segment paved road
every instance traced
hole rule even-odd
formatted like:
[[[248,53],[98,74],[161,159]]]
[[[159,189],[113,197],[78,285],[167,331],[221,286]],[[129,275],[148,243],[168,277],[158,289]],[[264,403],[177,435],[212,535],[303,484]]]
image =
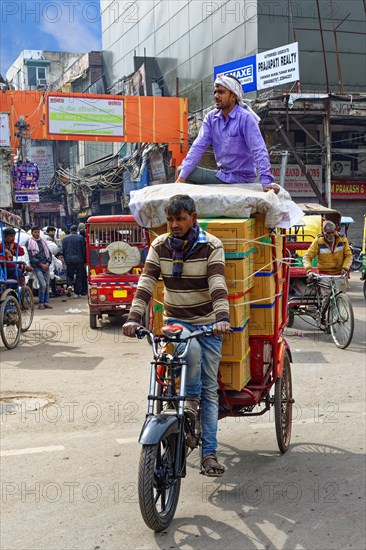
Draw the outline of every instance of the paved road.
[[[145,415],[149,370],[147,365],[150,353],[147,343],[123,339],[119,325],[106,323],[97,333],[88,328],[87,305],[84,299],[53,300],[54,310],[36,312],[35,321],[19,347],[12,351],[2,350],[1,381],[2,397],[9,397],[8,405],[2,401],[1,487],[2,495],[1,549],[61,550],[168,549],[345,549],[360,550],[366,547],[364,524],[365,510],[365,305],[358,274],[353,274],[351,296],[356,318],[356,329],[353,341],[348,350],[338,350],[327,335],[317,333],[300,320],[286,334],[293,353],[293,377],[296,402],[291,449],[281,457],[276,443],[273,413],[257,419],[225,419],[219,423],[220,457],[228,468],[222,480],[207,479],[198,474],[198,453],[191,455],[174,522],[168,531],[156,535],[146,528],[139,513],[136,483],[140,448],[137,439]],[[64,313],[71,308],[80,312]]]

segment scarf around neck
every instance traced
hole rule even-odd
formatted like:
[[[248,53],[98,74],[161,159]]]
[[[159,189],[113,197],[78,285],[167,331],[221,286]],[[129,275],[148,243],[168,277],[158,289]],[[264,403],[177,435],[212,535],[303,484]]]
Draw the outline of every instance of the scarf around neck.
[[[46,258],[48,259],[52,258],[48,247],[46,241],[42,240],[41,238],[37,239],[33,238],[35,237],[31,237],[28,241],[28,249],[33,255],[37,255],[39,252],[39,248],[38,243],[40,243],[43,248]]]
[[[197,222],[195,222],[185,239],[176,238],[170,232],[168,239],[168,244],[173,253],[172,259],[173,263],[172,278],[181,278],[183,269],[183,265],[184,259],[188,251],[190,250],[197,239],[199,234],[199,226]]]

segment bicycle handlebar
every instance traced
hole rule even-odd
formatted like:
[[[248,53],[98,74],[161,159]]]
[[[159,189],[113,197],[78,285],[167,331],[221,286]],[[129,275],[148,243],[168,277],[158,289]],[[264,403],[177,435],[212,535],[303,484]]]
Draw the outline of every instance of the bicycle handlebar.
[[[343,279],[347,277],[347,275],[346,274],[342,275],[333,275],[319,274],[314,272],[310,272],[308,275],[312,274],[311,275],[311,277],[314,279],[337,279]]]
[[[159,342],[186,343],[185,347],[182,353],[178,355],[178,358],[181,359],[187,355],[189,347],[190,341],[195,338],[205,335],[205,336],[209,336],[213,335],[213,330],[203,327],[191,333],[185,337],[177,337],[173,334],[171,338],[169,335],[157,336],[144,327],[138,327],[136,330],[136,335],[138,339],[142,339],[147,335],[149,342],[153,349],[154,356],[157,357],[158,355],[157,346]]]

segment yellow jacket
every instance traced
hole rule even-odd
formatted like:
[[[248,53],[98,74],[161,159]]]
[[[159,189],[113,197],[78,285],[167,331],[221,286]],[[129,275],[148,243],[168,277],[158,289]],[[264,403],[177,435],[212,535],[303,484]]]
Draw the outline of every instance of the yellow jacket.
[[[336,233],[334,243],[328,243],[322,234],[315,239],[303,258],[303,264],[308,272],[312,270],[311,262],[316,257],[318,257],[318,268],[320,273],[332,275],[339,275],[343,269],[349,270],[352,260],[352,253],[346,236]]]

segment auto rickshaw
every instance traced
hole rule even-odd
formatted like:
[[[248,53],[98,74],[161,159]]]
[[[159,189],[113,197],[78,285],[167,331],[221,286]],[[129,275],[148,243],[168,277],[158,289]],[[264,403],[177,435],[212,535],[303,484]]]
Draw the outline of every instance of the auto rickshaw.
[[[90,327],[96,330],[98,322],[105,315],[112,317],[120,317],[124,322],[127,318],[129,310],[134,296],[137,285],[148,251],[148,236],[146,231],[137,224],[133,216],[129,215],[111,215],[107,216],[93,216],[88,219],[86,225],[87,260],[88,276],[88,294]],[[148,313],[145,322],[148,327]]]

